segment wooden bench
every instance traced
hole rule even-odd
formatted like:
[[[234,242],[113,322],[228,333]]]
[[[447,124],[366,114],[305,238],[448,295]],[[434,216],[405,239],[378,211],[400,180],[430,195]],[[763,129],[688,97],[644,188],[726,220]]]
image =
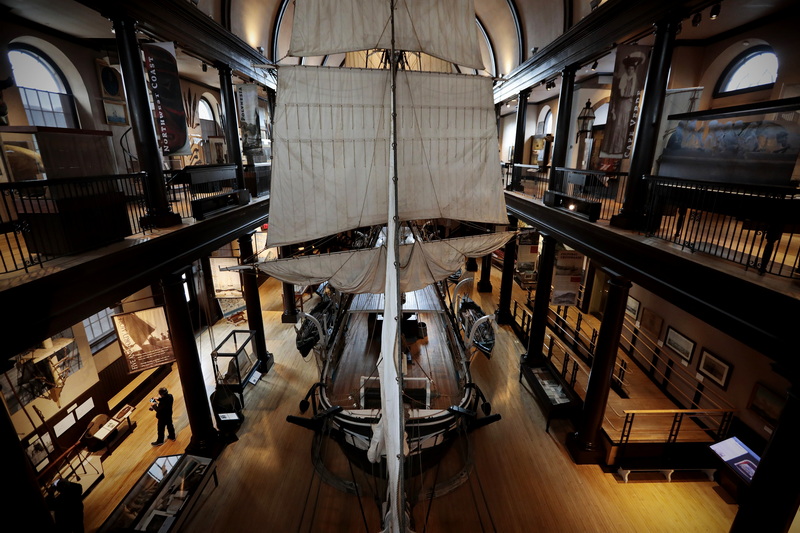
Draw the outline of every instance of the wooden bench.
[[[653,467],[649,468],[645,467],[639,468],[626,468],[621,467],[616,471],[626,484],[628,481],[628,477],[631,472],[659,472],[665,477],[668,482],[672,482],[672,475],[677,471],[697,471],[702,472],[707,476],[710,481],[714,481],[716,469],[690,468],[661,468]]]

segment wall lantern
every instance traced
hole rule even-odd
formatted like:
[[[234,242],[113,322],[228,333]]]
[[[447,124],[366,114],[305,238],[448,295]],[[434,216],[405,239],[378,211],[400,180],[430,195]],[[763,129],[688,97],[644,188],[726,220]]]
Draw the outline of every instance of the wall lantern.
[[[587,100],[586,106],[581,110],[577,118],[578,134],[576,141],[580,136],[581,134],[590,133],[591,135],[593,124],[595,119],[595,115],[592,109],[590,100]]]

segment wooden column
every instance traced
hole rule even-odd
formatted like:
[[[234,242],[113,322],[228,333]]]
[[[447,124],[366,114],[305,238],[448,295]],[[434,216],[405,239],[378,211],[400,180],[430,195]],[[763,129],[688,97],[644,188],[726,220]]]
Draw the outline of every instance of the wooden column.
[[[561,74],[562,78],[558,103],[558,113],[556,119],[555,131],[548,189],[553,191],[566,192],[556,168],[565,166],[568,147],[570,143],[570,124],[574,93],[575,68],[565,68]]]
[[[547,234],[541,233],[543,243],[538,265],[538,276],[532,312],[531,325],[526,353],[522,357],[522,364],[532,365],[540,362],[543,356],[543,348],[548,317],[551,293],[551,289],[556,253],[556,240]]]
[[[492,255],[488,254],[482,258],[480,270],[481,272],[477,287],[478,292],[483,293],[491,293],[492,291],[491,279]]]
[[[748,533],[754,531],[768,531],[783,532],[788,531],[794,520],[800,505],[800,494],[794,482],[800,475],[800,461],[798,461],[797,444],[800,437],[800,426],[797,422],[800,416],[800,404],[795,387],[793,386],[771,437],[745,495],[739,503],[738,510],[730,530],[731,533]]]
[[[182,220],[179,214],[173,213],[167,195],[162,158],[155,130],[155,126],[147,92],[147,86],[143,69],[142,58],[137,39],[134,20],[126,16],[120,16],[113,20],[113,25],[125,87],[129,112],[137,153],[141,168],[146,174],[143,184],[147,213],[141,220],[142,227],[169,227],[180,224]]]
[[[513,316],[511,310],[513,279],[516,256],[516,238],[512,238],[505,246],[499,299],[499,303],[496,315],[497,324],[513,324]],[[518,223],[517,219],[513,216],[509,216],[509,221],[508,230],[512,231],[516,230]]]
[[[162,280],[162,285],[168,323],[187,414],[192,435],[190,443],[185,450],[189,453],[210,457],[214,457],[219,451],[220,442],[212,420],[212,415],[206,391],[201,363],[193,330],[188,306],[184,294],[181,271],[170,275]]]
[[[3,478],[7,487],[4,492],[3,507],[6,511],[3,515],[4,531],[25,531],[49,533],[55,533],[57,530],[36,479],[36,474],[22,445],[7,409],[3,406],[0,410],[0,440],[3,451]]]
[[[613,274],[608,281],[609,289],[590,374],[578,431],[569,435],[567,441],[567,447],[574,461],[578,464],[601,464],[603,451],[599,441],[601,428],[607,404],[623,324],[628,293],[631,284],[628,280]]]
[[[644,207],[645,183],[642,177],[651,173],[666,93],[677,28],[679,19],[671,18],[656,23],[656,34],[641,99],[640,116],[633,147],[625,198],[619,214],[612,216],[610,223],[614,226],[629,229],[641,227],[644,222]]]
[[[527,105],[527,99],[532,89],[528,88],[520,92],[518,96],[518,103],[516,117],[516,123],[514,152],[512,174],[512,180],[510,189],[514,191],[522,191],[523,187],[521,181],[521,169],[515,165],[522,164],[525,141]]]
[[[266,345],[266,336],[259,293],[258,273],[255,267],[240,271],[245,299],[249,329],[255,331],[255,336],[254,340],[257,356],[260,362],[259,371],[266,374],[275,362]],[[251,233],[238,238],[240,253],[244,264],[255,262],[254,252]]]
[[[242,154],[239,139],[239,135],[235,97],[233,92],[232,71],[228,65],[216,64],[219,73],[220,87],[220,95],[222,102],[222,107],[225,120],[223,126],[226,143],[229,162],[236,165],[236,174],[237,188],[241,190],[245,190],[244,173],[242,161]]]
[[[294,285],[287,283],[282,283],[282,289],[283,311],[281,318],[281,323],[296,323],[298,318],[295,298]],[[290,256],[291,252],[289,247],[279,247],[279,257],[281,258]]]

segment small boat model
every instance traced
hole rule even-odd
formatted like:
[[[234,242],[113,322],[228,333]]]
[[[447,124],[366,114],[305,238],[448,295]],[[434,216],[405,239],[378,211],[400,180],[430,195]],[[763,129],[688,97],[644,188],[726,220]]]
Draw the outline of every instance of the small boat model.
[[[495,332],[492,326],[491,320],[494,315],[486,315],[480,306],[468,296],[463,296],[460,301],[458,308],[458,314],[463,332],[466,339],[467,346],[473,346],[476,348],[488,358],[490,358],[495,342]]]

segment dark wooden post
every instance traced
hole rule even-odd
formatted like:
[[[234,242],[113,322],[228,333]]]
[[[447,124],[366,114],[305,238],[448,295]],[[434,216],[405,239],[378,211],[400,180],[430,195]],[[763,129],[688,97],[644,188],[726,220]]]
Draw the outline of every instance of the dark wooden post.
[[[477,289],[479,293],[492,293],[491,277],[492,259],[492,255],[488,254],[482,258],[480,270],[480,278],[477,285]]]
[[[570,67],[563,70],[558,104],[558,113],[556,119],[556,127],[553,145],[552,162],[548,189],[553,191],[566,192],[556,168],[565,166],[568,147],[570,143],[570,126],[571,110],[573,105],[575,73],[574,67]]]
[[[538,265],[538,276],[532,313],[529,337],[526,353],[522,355],[522,364],[532,365],[541,362],[550,302],[551,289],[556,252],[556,240],[547,234],[541,233],[543,243]]]
[[[619,214],[612,216],[610,223],[614,226],[624,228],[640,228],[644,222],[643,207],[645,187],[643,176],[649,174],[652,169],[661,117],[665,99],[678,22],[678,18],[670,18],[657,23],[655,41],[642,94],[642,104],[632,153],[625,198]]]
[[[3,516],[4,526],[4,531],[40,531],[44,533],[53,533],[57,531],[51,515],[36,479],[36,474],[22,445],[7,408],[2,407],[0,411],[0,442],[3,442],[4,458],[4,482],[8,488],[4,491],[3,506],[6,511]]]
[[[185,298],[181,273],[174,273],[162,279],[162,284],[169,328],[190,427],[192,434],[190,443],[187,447],[188,453],[210,457],[214,457],[219,451],[219,438],[213,423],[199,354],[192,326],[190,313]]]
[[[745,495],[739,503],[739,507],[731,528],[730,533],[748,533],[754,531],[767,531],[784,532],[789,530],[800,506],[800,492],[789,480],[797,479],[800,474],[800,462],[797,455],[797,444],[800,437],[800,426],[797,422],[800,415],[800,403],[793,385],[780,415],[778,423],[765,450]]]
[[[511,238],[505,246],[499,299],[499,303],[496,315],[497,324],[513,324],[513,315],[511,310],[513,279],[516,257],[516,238]],[[516,231],[518,220],[514,217],[509,215],[509,223],[508,227],[509,231]]]
[[[516,123],[515,138],[512,174],[512,180],[510,189],[514,191],[522,191],[523,187],[521,180],[521,169],[515,165],[523,163],[526,127],[527,99],[532,89],[528,88],[520,92],[518,96],[518,103],[516,117]]]
[[[141,170],[147,174],[143,182],[147,213],[141,220],[142,227],[170,227],[182,223],[180,215],[171,211],[171,207],[168,200],[162,158],[155,131],[154,121],[147,93],[147,86],[144,74],[141,54],[136,36],[135,21],[126,16],[120,16],[113,20],[113,25],[125,87],[136,148]]]
[[[609,395],[619,342],[623,324],[628,292],[631,285],[630,281],[613,274],[608,281],[609,289],[598,338],[595,355],[591,368],[583,409],[577,432],[570,434],[567,441],[567,447],[574,461],[578,464],[599,464],[603,460],[599,437]]]
[[[247,313],[249,329],[256,332],[254,340],[257,355],[260,362],[259,372],[267,373],[274,363],[272,355],[267,348],[265,337],[266,337],[259,294],[258,273],[255,268],[242,270],[241,274]],[[254,252],[251,233],[238,238],[240,253],[244,264],[255,262]]]
[[[236,174],[237,188],[241,190],[245,190],[244,172],[243,168],[241,146],[240,147],[238,124],[235,99],[233,90],[232,77],[232,71],[230,67],[226,65],[217,64],[216,67],[218,69],[220,82],[220,94],[224,116],[224,132],[229,160],[229,163],[236,164]]]
[[[297,309],[295,301],[295,293],[294,286],[289,283],[282,283],[282,290],[283,312],[281,318],[281,323],[296,323],[298,318]],[[279,247],[279,258],[290,257],[290,247]]]

